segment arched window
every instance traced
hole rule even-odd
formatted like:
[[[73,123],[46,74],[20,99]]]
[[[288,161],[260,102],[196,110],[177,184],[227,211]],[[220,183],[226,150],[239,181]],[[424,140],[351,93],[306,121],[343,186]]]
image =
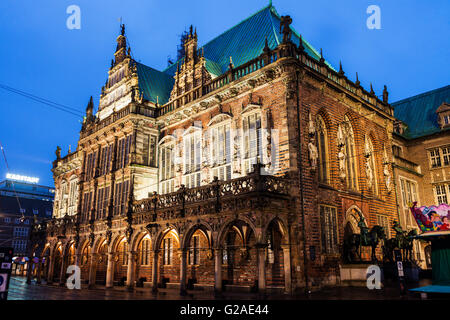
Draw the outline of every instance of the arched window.
[[[231,117],[226,114],[219,114],[212,119],[208,124],[208,129],[207,133],[209,137],[209,150],[205,152],[210,152],[210,164],[212,168],[212,177],[216,176],[221,180],[226,180],[231,179],[231,160],[232,156],[231,151],[231,143],[232,139],[231,134]]]
[[[140,250],[140,265],[149,265],[150,263],[150,240],[147,235],[146,237],[144,237],[141,243]]]
[[[78,180],[76,177],[72,177],[69,184],[69,195],[68,206],[69,206],[68,210],[68,214],[73,216],[76,212],[77,203],[78,195]]]
[[[357,190],[357,178],[356,159],[354,139],[354,135],[352,126],[349,118],[345,115],[343,124],[344,134],[344,144],[346,159],[346,179],[347,187],[350,189]]]
[[[318,166],[319,182],[329,184],[328,161],[328,156],[327,158],[328,150],[328,142],[327,131],[325,123],[322,117],[319,114],[316,119],[316,143],[318,151]]]
[[[253,171],[253,164],[257,164],[258,158],[262,163],[262,143],[261,120],[261,111],[257,108],[243,112],[245,113],[242,116],[242,121],[243,145],[242,152],[244,167],[244,174],[247,174]]]
[[[201,154],[202,132],[201,128],[194,126],[190,127],[192,128],[187,129],[183,137],[183,149],[184,157],[183,161],[184,167],[184,183],[187,188],[191,188],[200,186],[201,182]]]

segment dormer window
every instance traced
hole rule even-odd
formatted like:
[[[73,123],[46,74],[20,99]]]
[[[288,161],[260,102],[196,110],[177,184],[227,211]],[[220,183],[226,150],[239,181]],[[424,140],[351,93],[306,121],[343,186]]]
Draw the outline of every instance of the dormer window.
[[[436,112],[438,116],[438,122],[441,129],[448,128],[450,127],[450,104],[445,102],[443,103],[442,103],[436,111]]]

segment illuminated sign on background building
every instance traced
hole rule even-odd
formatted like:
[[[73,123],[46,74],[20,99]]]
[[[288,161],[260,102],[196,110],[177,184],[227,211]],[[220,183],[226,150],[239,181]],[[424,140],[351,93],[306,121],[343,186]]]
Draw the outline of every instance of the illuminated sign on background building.
[[[9,179],[13,180],[26,182],[31,183],[36,183],[36,185],[39,181],[39,178],[35,177],[30,177],[21,175],[13,174],[8,173],[7,175],[6,173],[6,178]]]

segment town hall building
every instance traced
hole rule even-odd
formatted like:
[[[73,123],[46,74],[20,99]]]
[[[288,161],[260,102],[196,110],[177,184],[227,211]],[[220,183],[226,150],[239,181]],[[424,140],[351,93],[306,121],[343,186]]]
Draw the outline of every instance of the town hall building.
[[[192,26],[184,43],[185,56],[161,72],[136,60],[131,56],[124,25],[117,39],[117,46],[99,102],[89,101],[76,150],[62,157],[59,146],[52,169],[56,187],[53,219],[35,228],[35,250],[41,257],[37,277],[50,283],[65,283],[67,265],[77,264],[81,269],[81,279],[91,287],[125,285],[130,289],[140,285],[150,286],[154,292],[162,287],[179,289],[181,293],[194,289],[210,289],[219,292],[238,288],[268,293],[278,291],[289,293],[342,284],[344,239],[360,230],[359,222],[369,229],[378,224],[390,233],[392,222],[398,218],[392,167],[392,133],[394,129],[394,108],[389,104],[386,86],[379,99],[372,88],[364,89],[358,79],[350,80],[340,66],[336,69],[291,26],[292,20],[289,16],[280,16],[270,4],[207,43]],[[364,250],[363,255],[370,258],[370,252]]]

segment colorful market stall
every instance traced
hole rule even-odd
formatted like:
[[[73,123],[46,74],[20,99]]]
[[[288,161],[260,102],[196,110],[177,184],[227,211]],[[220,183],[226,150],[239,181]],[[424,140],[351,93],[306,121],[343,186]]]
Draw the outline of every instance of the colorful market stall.
[[[431,242],[432,279],[432,285],[413,289],[410,291],[429,293],[450,293],[450,227],[449,223],[450,217],[450,205],[446,204],[442,204],[435,206],[417,208],[416,201],[410,208],[413,215],[422,233],[415,238]]]

